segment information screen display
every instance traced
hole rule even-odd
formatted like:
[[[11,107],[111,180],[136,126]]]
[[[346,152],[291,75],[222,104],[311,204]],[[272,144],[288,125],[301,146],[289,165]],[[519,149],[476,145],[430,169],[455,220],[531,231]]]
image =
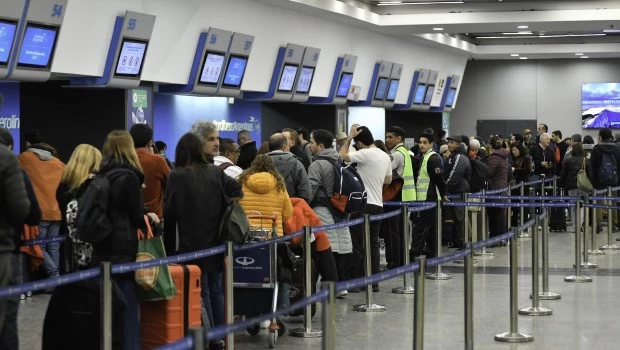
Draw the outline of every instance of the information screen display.
[[[386,99],[388,101],[393,101],[395,100],[399,84],[399,80],[398,79],[394,79],[390,81],[389,86],[389,87]]]
[[[47,68],[51,61],[55,46],[58,28],[56,27],[47,27],[36,25],[27,25],[24,34],[17,62],[18,66],[41,68]]]
[[[285,64],[283,69],[278,87],[278,91],[287,92],[292,91],[293,84],[294,84],[298,68],[298,66],[289,64]]]
[[[424,102],[423,104],[426,105],[430,105],[432,98],[434,90],[434,85],[429,85],[426,91]]]
[[[351,73],[342,73],[340,81],[337,90],[336,96],[339,97],[347,97],[352,81],[353,74]]]
[[[385,97],[387,91],[388,85],[388,79],[386,78],[379,78],[379,79],[376,90],[375,91],[374,99],[377,100],[383,100]]]
[[[422,104],[424,100],[426,89],[426,85],[424,84],[418,84],[416,88],[413,103],[416,104]]]
[[[16,22],[0,21],[0,65],[4,65],[8,63],[13,42],[17,26]]]
[[[455,88],[450,88],[448,95],[446,99],[446,107],[451,107],[453,106],[456,95],[457,89]]]
[[[220,53],[207,52],[205,56],[202,69],[200,78],[199,83],[211,85],[216,85],[219,81],[225,59],[225,55]]]
[[[115,75],[122,76],[138,77],[140,75],[147,47],[147,42],[124,39],[122,43],[121,50],[119,55],[115,72]]]
[[[235,87],[240,87],[242,82],[247,64],[248,58],[243,56],[233,56],[231,55],[229,59],[224,78],[223,83],[224,86]]]
[[[309,92],[312,81],[315,68],[313,67],[302,67],[302,69],[300,73],[299,81],[297,85],[296,92],[299,93],[307,93]]]

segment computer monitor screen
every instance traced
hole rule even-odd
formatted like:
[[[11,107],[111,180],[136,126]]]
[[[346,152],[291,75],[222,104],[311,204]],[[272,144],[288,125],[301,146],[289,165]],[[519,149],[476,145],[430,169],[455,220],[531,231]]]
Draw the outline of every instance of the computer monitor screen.
[[[395,100],[399,84],[399,80],[397,79],[392,79],[389,84],[389,87],[386,99],[388,101],[393,101]]]
[[[445,106],[448,107],[452,107],[454,103],[457,91],[457,89],[455,88],[450,88],[450,89],[447,96]]]
[[[29,24],[26,27],[22,41],[18,57],[17,65],[22,67],[45,68],[49,67],[55,47],[58,27],[53,27]]]
[[[123,39],[120,52],[118,58],[115,73],[116,76],[131,77],[139,77],[142,69],[147,47],[148,42],[131,39]]]
[[[351,73],[342,73],[336,94],[337,97],[347,97],[352,81],[353,74]]]
[[[426,91],[424,102],[423,104],[426,105],[430,105],[432,98],[434,90],[434,85],[429,85]]]
[[[421,104],[423,103],[426,91],[426,84],[418,84],[416,88],[414,97],[413,102],[415,104]]]
[[[244,56],[237,56],[231,55],[228,62],[222,85],[224,86],[237,88],[241,86],[243,79],[245,71],[247,65],[248,57]]]
[[[313,76],[315,68],[313,67],[308,67],[304,66],[301,70],[298,85],[297,83],[296,93],[300,93],[302,94],[309,93],[310,88],[313,78]]]
[[[0,65],[7,65],[8,61],[12,47],[17,27],[17,23],[12,21],[8,21],[0,20]]]
[[[387,91],[388,83],[388,79],[386,78],[379,78],[375,92],[374,99],[377,100],[383,100],[385,97]]]
[[[200,77],[199,83],[209,85],[215,85],[219,82],[222,71],[223,66],[225,59],[225,54],[221,53],[207,52],[205,56]]]
[[[582,128],[587,129],[607,128],[620,129],[620,83],[584,83],[582,86],[582,94],[581,98],[582,114],[581,118]]]
[[[283,68],[278,87],[278,91],[284,92],[288,92],[292,91],[298,69],[298,65],[289,64],[285,64]]]

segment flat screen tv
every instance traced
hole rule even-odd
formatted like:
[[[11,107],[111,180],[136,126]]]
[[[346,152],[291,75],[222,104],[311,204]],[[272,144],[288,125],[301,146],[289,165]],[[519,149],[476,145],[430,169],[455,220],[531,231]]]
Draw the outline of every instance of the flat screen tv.
[[[391,81],[390,79],[389,87],[386,99],[388,101],[393,101],[395,100],[399,84],[399,80],[397,79],[392,79]]]
[[[283,92],[291,92],[295,81],[298,69],[298,65],[290,64],[285,64],[283,68],[282,72],[278,86],[278,91]]]
[[[430,105],[434,91],[434,85],[429,85],[426,91],[424,100],[423,104],[426,105]]]
[[[582,86],[581,102],[582,106],[582,115],[581,120],[583,129],[609,128],[620,129],[620,83],[584,83]]]
[[[0,66],[6,65],[8,62],[13,44],[17,26],[17,22],[11,21],[0,20]]]
[[[339,97],[347,97],[352,81],[353,74],[351,73],[342,73],[337,89],[336,96]]]
[[[310,67],[304,66],[301,70],[299,78],[299,81],[296,88],[296,93],[303,94],[305,94],[310,93],[309,92],[313,78],[314,71],[315,69],[314,67]]]
[[[239,88],[241,86],[247,64],[248,58],[247,56],[241,56],[231,55],[229,59],[222,84],[222,86],[235,88]]]
[[[424,100],[426,89],[426,84],[418,84],[416,87],[413,102],[413,104],[422,104]]]
[[[388,78],[379,78],[375,92],[374,99],[377,100],[383,100],[385,97],[387,91],[388,85]]]
[[[225,54],[221,53],[211,52],[206,52],[204,60],[202,67],[200,78],[198,82],[201,84],[210,85],[215,85],[219,82],[223,67],[225,59]]]
[[[455,88],[450,88],[446,100],[445,106],[448,107],[452,107],[454,103],[457,91],[457,89]]]
[[[118,58],[114,76],[130,77],[139,77],[142,69],[146,53],[148,42],[139,40],[123,38],[121,48]]]
[[[58,31],[58,27],[29,24],[26,27],[19,52],[17,64],[18,67],[47,68],[50,66],[52,56],[54,52]]]

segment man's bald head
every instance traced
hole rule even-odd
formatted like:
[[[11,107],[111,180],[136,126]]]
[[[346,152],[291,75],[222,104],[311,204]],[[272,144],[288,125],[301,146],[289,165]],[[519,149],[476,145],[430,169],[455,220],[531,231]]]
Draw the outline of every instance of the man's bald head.
[[[270,137],[269,142],[269,149],[270,151],[274,151],[279,150],[287,152],[290,150],[288,138],[283,134],[281,133],[275,133]]]

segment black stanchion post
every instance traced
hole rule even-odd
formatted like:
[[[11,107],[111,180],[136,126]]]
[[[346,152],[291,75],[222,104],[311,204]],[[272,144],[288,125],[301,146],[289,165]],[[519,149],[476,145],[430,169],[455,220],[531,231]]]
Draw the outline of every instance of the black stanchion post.
[[[604,250],[596,249],[595,240],[595,235],[598,231],[597,214],[596,216],[597,208],[592,208],[590,216],[591,216],[592,223],[592,227],[590,241],[592,250],[587,253],[594,255],[605,255]],[[597,196],[596,189],[592,189],[592,196]],[[589,223],[589,216],[585,216],[584,219]],[[591,199],[591,203],[595,205],[597,201]],[[589,203],[586,200],[585,204]]]
[[[226,311],[225,318],[226,324],[230,325],[234,323],[234,289],[233,285],[234,277],[233,279],[234,257],[234,246],[232,241],[228,241],[226,244],[226,248],[225,255],[226,259],[225,266],[225,281],[226,285],[225,290],[225,299]],[[226,348],[229,350],[234,350],[234,333],[229,333],[226,337]]]
[[[533,341],[534,337],[531,335],[519,332],[518,327],[518,259],[517,242],[514,234],[510,239],[509,249],[510,269],[510,329],[508,332],[497,334],[494,338],[496,341],[513,343],[528,342]]]
[[[473,312],[474,308],[473,307],[474,302],[473,293],[473,247],[471,244],[467,244],[465,248],[469,253],[465,257],[464,296],[464,319],[465,349],[468,350],[474,350]]]
[[[401,215],[403,231],[403,238],[402,242],[403,252],[403,267],[410,264],[409,250],[410,242],[409,208],[406,204],[402,208]],[[414,294],[414,288],[411,284],[410,278],[410,274],[403,274],[403,287],[397,287],[392,289],[392,292],[398,294]]]
[[[441,256],[442,250],[442,235],[443,229],[442,204],[441,199],[437,199],[436,216],[436,236],[437,240],[436,255],[437,257]],[[436,267],[436,273],[426,275],[426,278],[433,280],[448,280],[453,278],[450,274],[442,273],[440,263]]]
[[[546,208],[542,208],[545,214],[543,219],[542,230],[542,235],[541,239],[542,243],[542,290],[539,294],[539,300],[554,300],[561,299],[561,294],[549,291],[549,242],[548,238],[549,226],[549,219],[550,211]]]
[[[576,229],[575,236],[575,262],[574,266],[575,270],[575,275],[566,277],[563,279],[567,282],[583,283],[584,282],[592,282],[592,278],[588,276],[583,276],[581,273],[581,240],[578,229]],[[575,227],[580,228],[582,223],[581,216],[581,201],[578,200],[576,203],[576,209],[575,213],[576,221]]]
[[[111,275],[112,273],[111,268],[112,266],[110,262],[106,261],[101,263],[101,340],[101,350],[112,350],[112,282]]]
[[[364,214],[364,219],[365,253],[365,275],[368,279],[372,274],[371,254],[370,233],[370,219],[369,214]],[[371,285],[366,285],[366,304],[355,305],[353,309],[354,311],[369,312],[374,312],[385,311],[385,306],[383,305],[375,304],[373,300],[373,293]]]
[[[323,327],[322,350],[334,350],[335,348],[336,310],[336,284],[332,281],[322,283],[328,292],[328,298],[322,302],[322,319]]]
[[[613,205],[611,200],[607,200],[606,203],[609,208],[608,207],[607,233],[608,237],[608,241],[607,245],[601,246],[600,249],[603,250],[619,250],[620,248],[612,243],[612,231],[613,226],[612,217],[612,210],[611,206]],[[607,187],[607,196],[610,197],[612,196],[612,189],[611,187]]]
[[[525,207],[521,205],[520,210],[519,225],[521,228],[524,224],[525,222]],[[522,205],[526,202],[523,198],[525,196],[525,186],[523,180],[520,184],[520,195],[522,198],[520,201]],[[525,231],[519,231],[521,232],[517,232],[518,238],[528,238],[531,236]],[[531,190],[530,193],[531,195]]]
[[[415,261],[419,263],[419,268],[415,275],[415,288],[416,292],[414,300],[414,311],[413,334],[413,350],[422,350],[424,347],[424,305],[425,283],[425,279],[426,257],[423,255],[415,258]]]
[[[532,301],[532,306],[519,309],[519,314],[531,316],[544,316],[552,314],[552,310],[544,307],[539,307],[539,235],[539,230],[540,220],[538,215],[535,219],[535,226],[532,235],[532,295],[531,293]],[[543,209],[541,206],[541,214]]]
[[[306,225],[304,228],[304,297],[307,298],[312,294],[312,283],[313,283],[311,271],[311,247],[312,235],[310,226]],[[292,330],[291,335],[296,337],[313,338],[322,336],[322,331],[312,329],[312,314],[311,303],[304,308],[304,318],[303,327]]]
[[[482,189],[481,194],[482,192],[482,196],[481,203],[482,205],[480,209],[481,215],[481,223],[480,223],[482,235],[481,234],[481,239],[484,240],[488,239],[488,235],[489,231],[488,229],[487,212],[487,208],[485,205],[487,199],[483,197],[486,195],[486,189]],[[493,257],[494,255],[493,253],[486,250],[486,246],[483,246],[480,252],[474,251],[474,256]],[[478,233],[473,233],[474,236]]]
[[[591,250],[589,248],[588,232],[590,231],[589,218],[590,208],[584,205],[584,220],[583,218],[584,225],[583,234],[581,234],[581,228],[575,227],[575,234],[579,234],[583,239],[583,261],[581,267],[586,269],[593,268],[598,268],[598,264],[593,263],[589,261],[589,255]],[[589,203],[589,195],[586,193],[584,203]]]
[[[204,336],[202,327],[195,327],[197,328],[192,328],[189,330],[193,340],[193,350],[203,350],[205,349],[204,342]]]
[[[463,230],[463,234],[464,246],[471,242],[470,235],[471,232],[469,222],[469,217],[468,206],[465,206],[464,209]],[[464,203],[467,204],[469,200],[468,193],[464,193],[463,196]],[[462,259],[459,259],[454,261],[454,263],[459,264],[464,264],[466,260]],[[472,262],[473,264],[477,263],[477,260],[473,257]]]

